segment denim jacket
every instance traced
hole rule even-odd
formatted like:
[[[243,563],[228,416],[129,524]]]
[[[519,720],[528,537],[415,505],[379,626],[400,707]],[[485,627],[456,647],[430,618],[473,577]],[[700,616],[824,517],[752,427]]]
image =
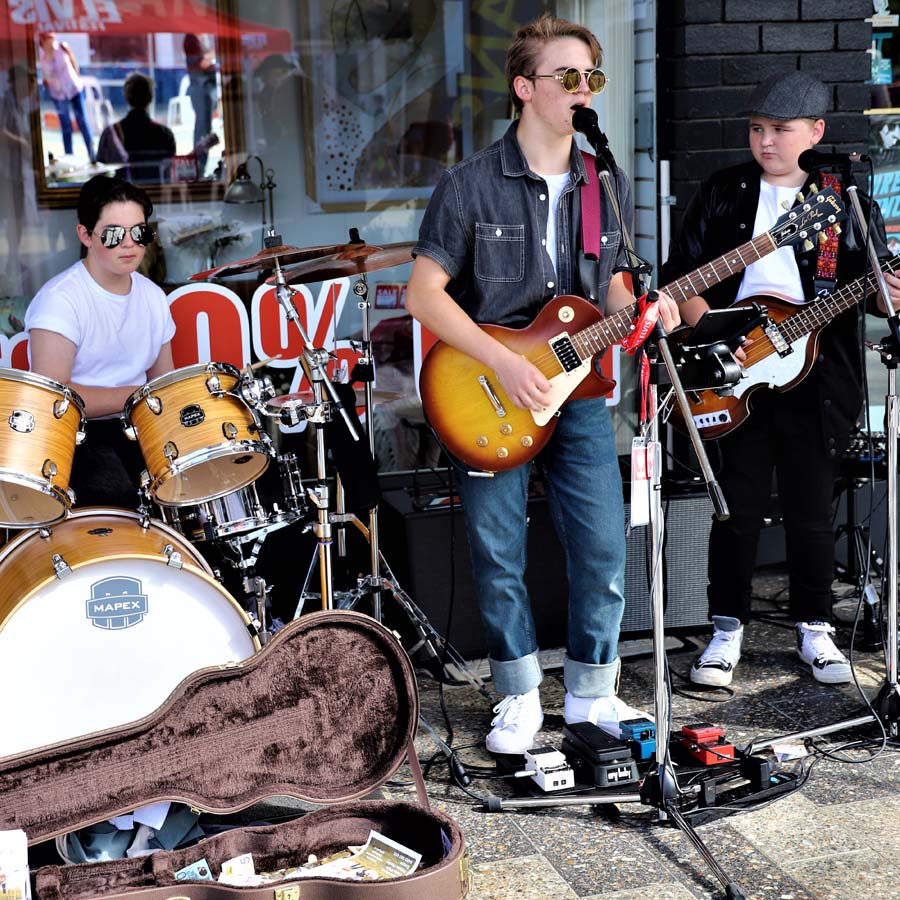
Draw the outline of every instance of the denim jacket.
[[[560,200],[557,221],[558,273],[545,249],[548,212],[546,182],[530,170],[516,138],[517,123],[512,124],[502,139],[446,171],[434,191],[425,214],[413,256],[423,254],[435,260],[451,276],[447,291],[475,322],[520,327],[530,323],[549,300],[562,293],[592,298],[603,310],[608,286],[615,267],[626,262],[622,239],[613,210],[605,195],[601,195],[601,247],[599,263],[585,267],[581,258],[581,218],[579,188],[586,178],[583,156],[573,141],[571,156],[571,180]],[[630,230],[633,218],[633,202],[628,179],[619,172],[616,180],[624,221]],[[582,285],[582,277],[597,288]]]

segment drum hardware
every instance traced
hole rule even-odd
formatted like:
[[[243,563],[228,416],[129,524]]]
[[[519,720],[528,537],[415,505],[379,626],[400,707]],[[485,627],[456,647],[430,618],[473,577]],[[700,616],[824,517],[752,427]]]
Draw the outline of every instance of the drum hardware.
[[[355,228],[350,230],[351,242],[335,254],[298,265],[286,275],[276,262],[276,275],[269,279],[287,316],[300,328],[308,358],[304,367],[313,387],[313,403],[306,403],[307,395],[303,393],[273,400],[268,406],[291,424],[298,424],[301,416],[316,426],[317,485],[307,492],[317,511],[316,521],[309,526],[317,535],[321,588],[320,595],[308,593],[317,558],[312,559],[294,617],[301,614],[307,600],[318,596],[324,609],[334,608],[335,603],[331,551],[335,530],[339,555],[346,553],[344,528],[349,524],[357,528],[368,543],[370,554],[370,574],[358,579],[356,589],[337,594],[339,608],[355,608],[364,597],[371,597],[372,617],[382,621],[382,593],[387,592],[394,598],[409,620],[418,638],[410,653],[422,649],[440,665],[447,680],[459,680],[446,671],[451,664],[461,678],[490,698],[490,692],[460,654],[435,630],[422,611],[399,585],[380,550],[377,503],[369,511],[367,524],[346,510],[340,475],[336,476],[336,512],[329,512],[330,494],[326,478],[324,436],[321,426],[335,405],[336,388],[322,373],[329,356],[323,349],[313,349],[298,320],[291,298],[293,291],[286,283],[300,283],[356,275],[358,279],[353,288],[362,317],[361,357],[356,367],[362,380],[369,452],[374,459],[374,431],[372,427],[374,370],[372,365],[367,272],[411,262],[413,243],[373,247],[364,243]],[[322,399],[322,385],[328,388],[333,403],[327,405]],[[350,426],[346,411],[339,405],[340,411]]]

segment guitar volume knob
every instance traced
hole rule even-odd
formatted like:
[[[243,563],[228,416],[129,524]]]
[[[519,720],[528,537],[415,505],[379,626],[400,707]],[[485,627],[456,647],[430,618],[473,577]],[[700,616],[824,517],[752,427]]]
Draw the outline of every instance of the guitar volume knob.
[[[509,455],[509,450],[505,447],[499,447],[496,452],[496,456],[500,459],[506,459]]]
[[[503,423],[499,429],[501,434],[506,435],[510,435],[512,432],[512,425],[509,423]]]
[[[476,438],[475,443],[477,447],[483,448],[488,446],[488,438],[483,435]]]
[[[529,448],[533,446],[534,440],[531,435],[526,435],[521,438],[521,445],[524,447]]]

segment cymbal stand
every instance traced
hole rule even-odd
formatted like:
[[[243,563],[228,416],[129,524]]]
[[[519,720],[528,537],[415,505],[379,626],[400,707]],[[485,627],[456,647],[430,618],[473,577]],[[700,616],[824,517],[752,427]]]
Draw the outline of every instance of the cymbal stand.
[[[351,523],[361,532],[368,543],[370,554],[370,573],[357,579],[357,589],[347,593],[347,600],[341,604],[343,608],[354,608],[367,593],[372,596],[372,618],[382,621],[382,592],[389,592],[398,603],[410,622],[418,638],[417,643],[407,651],[412,655],[421,648],[441,667],[450,662],[460,677],[453,679],[466,681],[487,697],[492,698],[483,681],[471,668],[458,651],[433,627],[424,613],[400,586],[380,549],[377,503],[369,510],[367,523],[363,523],[353,514],[347,514],[343,505],[344,495],[340,486],[337,491],[338,508],[335,519],[342,524]],[[374,430],[372,426],[373,406],[373,378],[374,370],[371,354],[370,306],[366,273],[362,271],[352,288],[358,299],[357,306],[362,316],[362,354],[358,365],[368,370],[363,378],[366,425],[370,453],[375,456]]]
[[[332,409],[338,409],[353,439],[359,441],[359,435],[325,370],[330,357],[326,350],[314,347],[300,320],[296,309],[291,298],[295,291],[287,285],[282,268],[276,258],[275,263],[275,294],[287,317],[298,329],[304,345],[299,361],[313,389],[314,402],[311,406],[303,408],[304,418],[314,426],[316,443],[317,477],[315,486],[308,489],[308,497],[318,512],[314,528],[317,540],[322,609],[333,609],[332,535],[332,523],[329,515],[330,493],[327,480],[325,446],[322,426],[332,418]],[[324,401],[323,389],[329,393],[330,401]],[[300,424],[298,419],[288,423]],[[292,415],[295,410],[290,410],[287,415]]]

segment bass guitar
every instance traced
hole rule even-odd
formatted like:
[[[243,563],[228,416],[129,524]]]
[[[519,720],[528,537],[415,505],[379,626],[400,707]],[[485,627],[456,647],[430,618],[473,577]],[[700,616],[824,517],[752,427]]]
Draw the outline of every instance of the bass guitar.
[[[636,303],[605,317],[593,305],[577,296],[561,295],[550,301],[529,326],[518,330],[489,324],[480,327],[501,343],[531,361],[552,383],[548,404],[539,414],[518,408],[507,396],[494,373],[479,361],[439,340],[424,359],[420,376],[420,391],[427,420],[447,451],[470,468],[487,472],[505,471],[530,461],[547,443],[555,426],[555,418],[563,404],[571,399],[605,396],[616,384],[598,373],[600,355],[631,332]],[[662,288],[680,304],[777,249],[815,238],[818,232],[846,218],[840,198],[832,189],[825,189],[784,214],[772,229]]]
[[[800,304],[785,297],[759,296],[746,298],[734,306],[756,303],[767,310],[767,320],[746,336],[753,341],[747,346],[743,377],[731,390],[730,394],[719,395],[713,388],[687,393],[691,414],[702,439],[715,439],[724,436],[743,422],[750,415],[750,403],[753,393],[760,388],[769,388],[784,393],[801,382],[812,369],[818,354],[818,341],[821,330],[839,314],[855,306],[863,295],[863,278],[808,303]],[[674,407],[670,420],[675,427],[686,430],[680,407]],[[900,271],[900,257],[895,257],[881,265],[884,272]],[[876,291],[875,273],[867,277],[866,296]]]

